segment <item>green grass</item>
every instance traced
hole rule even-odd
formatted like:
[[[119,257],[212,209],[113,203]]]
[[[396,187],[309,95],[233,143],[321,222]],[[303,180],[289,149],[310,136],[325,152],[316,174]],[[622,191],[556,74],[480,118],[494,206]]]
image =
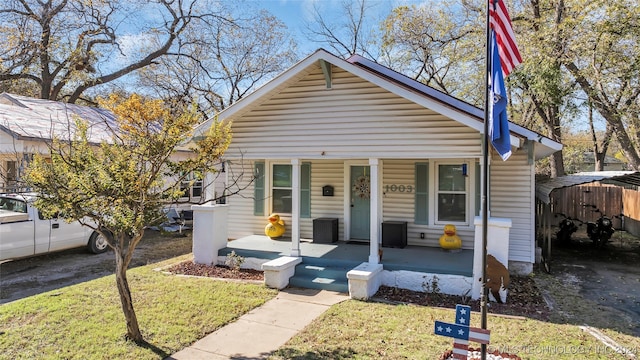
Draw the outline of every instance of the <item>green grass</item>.
[[[30,297],[0,306],[0,359],[161,359],[180,350],[275,296],[276,292],[259,285],[222,282],[209,279],[168,276],[151,269],[181,259],[176,258],[165,262],[129,270],[128,275],[140,326],[149,346],[140,346],[124,339],[125,325],[113,276],[107,277]],[[454,310],[417,306],[395,305],[349,300],[332,307],[275,353],[270,359],[436,359],[452,346],[452,340],[432,334],[435,320],[453,322]],[[525,359],[628,359],[609,349],[575,324],[566,324],[560,320],[542,321],[524,318],[496,316],[489,314],[488,327],[491,331],[491,349],[514,353]],[[634,352],[636,358],[640,357],[640,339],[609,328],[601,328],[603,333]],[[472,326],[479,326],[480,314],[472,313]]]
[[[452,348],[452,339],[433,335],[435,320],[454,322],[454,310],[418,306],[394,305],[356,301],[350,300],[334,306],[318,319],[277,351],[270,359],[437,359],[447,350]],[[491,331],[491,339],[490,350],[497,350],[516,354],[525,359],[628,359],[626,357],[612,352],[592,336],[584,332],[576,325],[560,324],[523,318],[488,315],[488,327]],[[624,344],[634,351],[637,358],[640,354],[640,339],[617,333],[626,340]],[[479,326],[480,314],[472,313],[472,326]],[[479,347],[478,343],[471,346]]]
[[[161,359],[180,350],[275,296],[277,292],[258,285],[223,282],[207,279],[170,276],[151,270],[158,264],[128,270],[128,277],[140,327],[148,346],[140,346],[123,338],[126,331],[125,322],[115,284],[114,275],[30,297],[0,306],[0,359]]]

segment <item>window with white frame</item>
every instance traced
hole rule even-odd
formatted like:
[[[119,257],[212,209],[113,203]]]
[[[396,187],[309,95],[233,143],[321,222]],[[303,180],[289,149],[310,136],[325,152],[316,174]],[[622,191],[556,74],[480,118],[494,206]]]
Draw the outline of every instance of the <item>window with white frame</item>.
[[[273,164],[272,171],[272,213],[289,214],[292,212],[292,165],[288,164]]]
[[[259,216],[264,216],[266,207],[265,201],[267,197],[265,194],[271,194],[271,206],[270,213],[290,214],[292,210],[293,172],[293,165],[285,164],[275,164],[265,167],[265,163],[261,161],[254,162],[254,215]],[[300,169],[300,218],[311,218],[311,163],[307,162],[302,162]],[[269,169],[272,171],[267,174],[265,168]],[[267,179],[271,179],[271,183],[267,184]]]
[[[190,199],[199,198],[202,196],[203,186],[202,174],[198,172],[192,172],[187,175],[180,185],[180,188],[182,192],[182,198],[188,198]]]
[[[436,223],[466,223],[468,211],[468,193],[469,189],[468,182],[467,164],[462,164],[438,163],[436,166],[437,175],[435,212],[436,216]]]

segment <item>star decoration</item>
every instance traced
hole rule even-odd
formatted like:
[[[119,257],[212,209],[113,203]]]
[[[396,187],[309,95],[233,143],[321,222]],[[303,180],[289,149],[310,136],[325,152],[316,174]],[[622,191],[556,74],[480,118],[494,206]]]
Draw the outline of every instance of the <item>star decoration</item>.
[[[466,351],[468,342],[471,341],[483,344],[489,344],[489,330],[472,327],[470,327],[471,319],[471,307],[459,304],[456,307],[455,324],[452,324],[436,320],[434,330],[435,334],[438,335],[454,338],[454,348]],[[467,357],[459,357],[462,358],[467,359]]]

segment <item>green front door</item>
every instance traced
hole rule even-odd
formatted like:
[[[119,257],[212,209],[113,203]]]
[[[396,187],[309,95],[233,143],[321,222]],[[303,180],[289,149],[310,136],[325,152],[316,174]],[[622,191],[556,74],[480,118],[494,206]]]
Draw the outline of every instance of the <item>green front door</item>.
[[[351,191],[350,234],[350,238],[356,240],[370,240],[370,170],[369,166],[351,166]]]

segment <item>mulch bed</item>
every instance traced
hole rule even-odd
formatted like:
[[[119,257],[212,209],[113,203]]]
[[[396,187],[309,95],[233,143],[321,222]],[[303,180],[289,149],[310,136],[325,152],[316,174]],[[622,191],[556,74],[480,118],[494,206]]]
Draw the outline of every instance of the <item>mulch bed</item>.
[[[528,317],[543,320],[549,319],[549,310],[540,292],[531,277],[520,277],[512,276],[510,282],[506,305],[493,302],[488,303],[489,313]],[[470,306],[475,311],[480,311],[480,302],[459,296],[447,295],[439,293],[428,293],[390,287],[382,286],[371,300],[393,303],[409,304],[423,306],[434,306],[448,308],[455,308],[456,304],[464,304]],[[190,260],[172,266],[164,270],[175,274],[231,279],[264,281],[264,275],[262,271],[250,269],[234,269],[221,265],[209,265],[197,264]]]
[[[231,279],[249,280],[264,281],[264,275],[262,271],[250,269],[234,269],[227,267],[229,266],[217,265],[213,266],[194,263],[193,261],[186,261],[164,269],[167,271],[174,274],[208,277]]]
[[[533,279],[529,277],[520,277],[512,276],[508,290],[507,303],[503,304],[492,302],[488,303],[488,312],[492,314],[498,314],[529,317],[541,320],[547,320],[550,314],[550,311],[538,288],[537,288]],[[374,297],[374,300],[381,300],[386,302],[401,303],[425,306],[434,306],[448,308],[455,308],[456,304],[464,304],[469,306],[475,311],[480,311],[480,301],[453,295],[447,295],[439,293],[427,293],[382,286]]]

